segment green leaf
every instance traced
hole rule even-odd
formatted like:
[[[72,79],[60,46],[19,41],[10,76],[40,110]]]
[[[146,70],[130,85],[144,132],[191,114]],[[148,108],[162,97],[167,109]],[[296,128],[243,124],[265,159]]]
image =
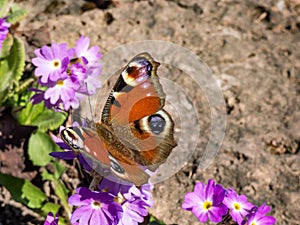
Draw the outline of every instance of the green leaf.
[[[33,163],[34,165],[39,166],[45,166],[50,162],[52,158],[48,154],[53,151],[57,151],[58,147],[53,141],[48,134],[38,131],[37,131],[30,136],[28,146],[28,154],[30,159]]]
[[[12,24],[13,24],[20,21],[26,17],[28,13],[27,10],[23,9],[22,9],[15,4],[13,4],[10,9],[10,14],[8,15],[7,22],[8,22]]]
[[[2,60],[10,54],[10,51],[12,47],[14,40],[13,36],[9,33],[8,34],[2,44],[2,54],[0,54],[0,61],[2,57]],[[2,69],[1,65],[0,68]]]
[[[8,62],[5,60],[1,60],[0,58],[0,105],[4,102],[7,97],[7,93],[8,93],[12,78],[10,76],[6,76],[6,74],[8,74],[9,69]]]
[[[17,82],[19,81],[23,73],[25,65],[25,50],[24,45],[21,39],[14,37],[14,39],[12,47],[10,53],[11,54],[7,56],[7,60],[9,65],[11,76],[12,76],[14,81]]]
[[[59,179],[61,176],[67,169],[63,164],[59,163],[59,161],[54,161],[53,164],[54,168],[55,166],[55,171],[54,175],[55,179]]]
[[[11,194],[13,199],[24,204],[25,205],[31,208],[39,208],[43,205],[42,204],[46,199],[46,195],[37,187],[27,180],[19,178],[6,174],[0,174],[0,184],[4,186],[9,190]]]
[[[41,175],[42,176],[42,180],[44,181],[47,180],[51,181],[54,180],[54,175],[49,173],[48,171],[44,170]]]
[[[65,219],[66,218],[59,217],[58,225],[68,225],[71,223]]]
[[[55,110],[50,110],[46,109],[48,110],[44,110],[42,114],[39,115],[36,119],[32,121],[32,125],[36,125],[41,131],[54,130],[59,128],[59,126],[63,124],[67,117],[67,115],[66,113],[58,112],[53,111]]]
[[[18,83],[23,73],[25,65],[25,51],[23,43],[21,40],[15,37],[11,48],[8,55],[5,57],[0,59],[0,106],[7,99],[7,95],[12,84],[13,83]]]
[[[30,101],[26,107],[17,114],[17,118],[20,124],[25,125],[31,125],[38,126],[39,130],[44,132],[50,130],[54,130],[59,128],[67,118],[67,113],[61,112],[56,112],[52,109],[50,110],[48,109],[41,103],[33,105]]]
[[[67,202],[67,197],[69,190],[59,181],[61,180],[54,180],[54,182],[55,190],[54,190],[56,195],[57,195],[62,202]]]
[[[68,202],[68,194],[69,190],[65,187],[60,180],[54,180],[52,181],[54,184],[54,191],[56,195],[57,195],[60,200],[60,202],[63,207],[68,214],[71,213],[70,210],[70,208]]]
[[[29,200],[28,204],[28,207],[33,208],[40,208],[42,203],[46,200],[46,195],[38,188],[28,181],[26,180],[24,185],[22,189],[23,193],[22,197],[24,197]]]
[[[0,18],[2,18],[7,15],[9,5],[7,4],[9,3],[8,0],[0,0]]]
[[[23,92],[29,88],[29,86],[36,80],[33,78],[26,78],[28,79],[24,79],[23,81],[18,87],[15,91],[15,92],[19,94],[19,93]]]
[[[61,205],[50,202],[48,202],[44,204],[41,209],[43,212],[43,216],[47,217],[45,216],[50,212],[54,213],[53,214],[53,215],[57,215],[56,214],[61,206]]]
[[[41,114],[45,111],[45,107],[42,103],[33,105],[31,102],[28,102],[28,103],[25,108],[22,109],[17,115],[18,122],[23,125],[31,125],[34,120]]]
[[[63,207],[65,211],[69,214],[71,214],[70,208],[67,200],[68,198],[68,193],[69,191],[61,181],[60,178],[60,174],[64,171],[65,171],[65,167],[62,165],[58,163],[53,163],[53,165],[55,168],[55,174],[50,174],[47,170],[43,171],[42,175],[42,179],[45,180],[49,180],[53,186],[54,188],[53,187],[56,197],[57,195],[60,200],[60,203]],[[59,177],[56,176],[58,176],[59,174]]]

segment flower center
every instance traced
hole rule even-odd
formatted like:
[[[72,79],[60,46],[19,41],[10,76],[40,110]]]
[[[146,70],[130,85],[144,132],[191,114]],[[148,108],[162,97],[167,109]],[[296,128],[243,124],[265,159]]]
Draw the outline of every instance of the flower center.
[[[64,82],[63,80],[58,80],[56,83],[56,85],[61,86],[63,86]]]
[[[119,192],[117,196],[114,198],[114,202],[116,202],[121,205],[125,200],[125,199],[121,193]]]
[[[97,209],[99,209],[101,207],[101,203],[97,201],[94,201],[92,204],[92,208]]]
[[[233,205],[235,210],[240,211],[241,209],[241,205],[238,203],[234,203]]]
[[[252,221],[250,225],[257,225],[257,224],[254,220],[253,223]]]
[[[206,210],[210,210],[212,207],[212,202],[210,201],[205,201],[203,205],[203,209]]]
[[[52,63],[53,67],[55,68],[59,68],[60,66],[60,61],[58,60],[54,60]]]

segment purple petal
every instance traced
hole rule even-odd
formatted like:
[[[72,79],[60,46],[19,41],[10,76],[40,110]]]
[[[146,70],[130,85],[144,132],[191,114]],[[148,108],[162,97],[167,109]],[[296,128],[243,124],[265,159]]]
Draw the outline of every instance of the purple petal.
[[[222,216],[226,215],[227,213],[227,208],[223,206],[219,207],[212,207],[209,211],[209,217],[211,221],[217,223],[222,221]]]
[[[200,197],[195,194],[197,193],[191,192],[185,195],[184,201],[182,205],[182,208],[186,210],[192,210],[192,209],[194,206],[199,204],[199,205],[203,203],[203,200],[199,198]]]
[[[108,222],[105,216],[102,212],[100,208],[99,210],[94,210],[93,214],[91,216],[89,225],[90,224],[108,224]]]
[[[208,220],[208,216],[207,212],[199,208],[196,207],[192,209],[192,211],[193,213],[200,222],[206,222]]]
[[[88,224],[92,225],[96,223],[93,223],[90,219],[92,215],[93,215],[95,210],[90,207],[92,206],[83,206],[79,208],[81,210],[79,211],[81,214],[81,218],[79,220],[79,225],[84,225]]]
[[[206,199],[204,193],[204,191],[203,191],[205,187],[205,185],[201,182],[197,182],[194,188],[194,193],[198,196],[199,196],[200,199],[204,201]]]
[[[226,191],[225,190],[221,185],[217,184],[214,189],[213,200],[213,204],[215,205],[219,205],[223,200],[225,196]]]
[[[65,151],[63,152],[53,152],[49,153],[50,156],[61,159],[67,160],[71,160],[75,158],[76,158],[77,155],[72,151]]]
[[[70,220],[71,224],[73,224],[79,220],[79,221],[83,221],[81,220],[80,220],[82,216],[82,215],[87,214],[89,214],[89,216],[92,212],[92,210],[90,206],[80,206],[82,207],[78,208],[73,212]],[[84,221],[85,223],[88,221]]]
[[[55,217],[54,217],[52,212],[49,212],[44,223],[44,225],[58,225],[58,218],[59,220],[58,216],[59,217],[57,213]]]

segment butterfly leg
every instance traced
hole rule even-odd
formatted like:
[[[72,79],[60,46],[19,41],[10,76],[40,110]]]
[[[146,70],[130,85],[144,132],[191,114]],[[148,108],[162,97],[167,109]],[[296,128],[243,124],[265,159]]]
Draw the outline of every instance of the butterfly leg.
[[[104,177],[100,175],[94,170],[93,169],[90,173],[93,178],[93,179],[90,184],[89,187],[90,190],[97,190],[97,187],[102,180],[103,178]]]

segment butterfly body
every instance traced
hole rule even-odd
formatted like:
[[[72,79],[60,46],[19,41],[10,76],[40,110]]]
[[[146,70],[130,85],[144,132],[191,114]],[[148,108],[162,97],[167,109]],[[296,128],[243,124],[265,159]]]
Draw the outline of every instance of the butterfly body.
[[[160,65],[147,53],[141,53],[133,58],[122,71],[109,96],[104,106],[102,113],[101,121],[93,124],[91,129],[87,128],[67,128],[61,132],[62,139],[73,149],[78,151],[88,158],[92,160],[94,167],[108,168],[118,177],[138,185],[146,183],[151,175],[166,159],[172,150],[176,145],[173,135],[174,131],[174,124],[172,119],[168,112],[163,109],[165,102],[165,94],[163,91],[157,75],[157,67]]]

